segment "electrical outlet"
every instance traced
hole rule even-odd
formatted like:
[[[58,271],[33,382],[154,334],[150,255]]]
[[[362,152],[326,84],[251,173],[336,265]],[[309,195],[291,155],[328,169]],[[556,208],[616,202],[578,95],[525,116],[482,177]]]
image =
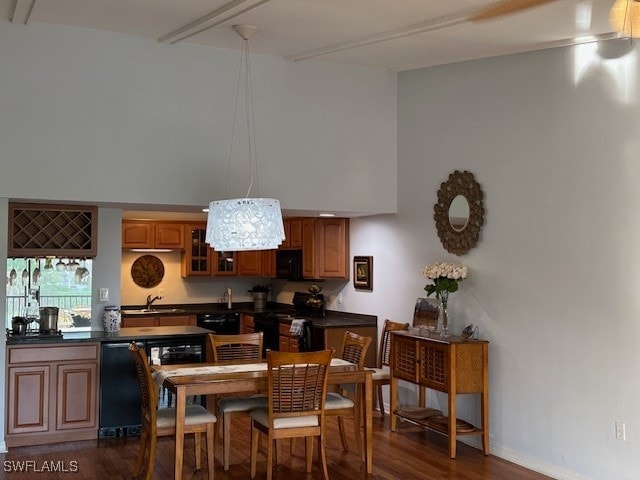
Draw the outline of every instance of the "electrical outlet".
[[[625,422],[619,421],[615,421],[615,438],[621,440],[626,441],[626,426]]]
[[[108,288],[100,288],[99,291],[99,301],[102,302],[108,302],[109,300],[109,292]]]
[[[337,302],[340,306],[341,305],[343,304],[343,294],[341,293],[339,293],[337,298]]]

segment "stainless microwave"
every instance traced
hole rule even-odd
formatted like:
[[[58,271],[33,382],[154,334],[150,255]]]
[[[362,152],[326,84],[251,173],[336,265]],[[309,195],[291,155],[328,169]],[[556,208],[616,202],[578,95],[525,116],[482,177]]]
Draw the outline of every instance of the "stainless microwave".
[[[297,249],[295,250],[280,250],[276,251],[276,278],[291,280],[295,281],[298,280],[302,280],[302,249]]]

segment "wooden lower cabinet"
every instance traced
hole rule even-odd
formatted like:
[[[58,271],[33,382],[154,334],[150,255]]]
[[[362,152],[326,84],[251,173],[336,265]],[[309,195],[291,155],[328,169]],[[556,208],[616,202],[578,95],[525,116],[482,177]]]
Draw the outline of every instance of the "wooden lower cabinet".
[[[182,315],[139,315],[123,316],[121,327],[133,327],[184,326],[196,326],[196,315],[189,315],[186,314]]]
[[[246,334],[249,333],[254,333],[254,318],[252,315],[244,314],[242,317],[242,327],[241,331]]]
[[[7,345],[6,428],[6,445],[11,447],[90,439],[96,439],[98,427],[97,421],[99,378],[100,347],[99,343],[84,343],[76,345],[47,344],[43,345]]]
[[[297,336],[292,336],[290,332],[291,323],[281,323],[279,326],[279,352],[299,352],[299,340]]]

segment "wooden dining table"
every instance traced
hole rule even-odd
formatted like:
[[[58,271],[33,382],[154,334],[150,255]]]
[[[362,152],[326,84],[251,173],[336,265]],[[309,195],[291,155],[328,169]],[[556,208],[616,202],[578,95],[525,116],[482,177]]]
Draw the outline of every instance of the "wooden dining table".
[[[236,393],[249,393],[267,389],[268,385],[266,362],[253,363],[207,363],[172,365],[152,365],[153,375],[159,375],[162,385],[175,394],[175,463],[174,480],[182,480],[186,399],[190,395],[210,395]],[[373,466],[372,457],[372,370],[360,369],[355,365],[334,358],[329,369],[328,385],[355,384],[359,387],[356,389],[364,407],[364,444],[366,472],[371,475]]]

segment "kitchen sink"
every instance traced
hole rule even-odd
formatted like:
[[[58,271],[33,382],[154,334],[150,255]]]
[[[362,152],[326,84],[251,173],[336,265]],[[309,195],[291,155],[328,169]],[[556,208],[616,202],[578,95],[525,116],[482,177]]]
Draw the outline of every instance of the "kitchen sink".
[[[151,309],[141,309],[127,310],[123,310],[122,313],[128,315],[143,315],[153,314],[176,313],[183,313],[187,312],[183,309],[175,308],[153,308]]]

